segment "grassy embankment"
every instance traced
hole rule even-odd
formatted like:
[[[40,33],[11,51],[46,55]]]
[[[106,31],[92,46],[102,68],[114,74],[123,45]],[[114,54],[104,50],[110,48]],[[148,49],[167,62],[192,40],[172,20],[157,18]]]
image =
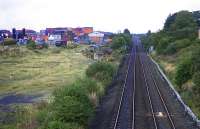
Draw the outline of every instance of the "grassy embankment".
[[[167,18],[163,29],[155,33],[148,32],[147,34],[142,37],[142,41],[146,49],[149,50],[150,47],[153,46],[155,50],[152,54],[154,58],[160,65],[167,75],[181,96],[184,101],[193,111],[200,119],[200,99],[199,101],[200,93],[200,41],[198,37],[198,30],[200,23],[198,20],[200,16],[200,14],[198,11],[196,12],[180,11],[171,15]]]
[[[188,105],[197,116],[199,119],[200,117],[200,108],[198,105],[199,101],[197,98],[198,96],[199,95],[194,93],[194,89],[195,85],[192,79],[190,79],[181,86],[181,90],[180,87],[180,86],[176,84],[177,69],[179,66],[179,65],[183,58],[185,58],[184,56],[188,57],[191,51],[192,50],[188,51],[192,46],[190,46],[182,50],[176,54],[172,56],[160,55],[153,53],[151,55],[156,62],[158,63],[165,73],[169,79],[172,83],[175,88],[180,94],[185,103]]]

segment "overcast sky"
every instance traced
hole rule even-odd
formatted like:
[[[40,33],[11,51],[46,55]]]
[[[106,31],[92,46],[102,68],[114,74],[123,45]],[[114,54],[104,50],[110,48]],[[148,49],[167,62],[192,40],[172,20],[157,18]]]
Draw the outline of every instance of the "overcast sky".
[[[47,27],[75,27],[92,26],[96,30],[108,31],[117,32],[125,28],[129,28],[131,32],[137,33],[141,33],[146,32],[149,30],[156,31],[162,28],[165,20],[168,15],[175,12],[182,10],[187,10],[191,11],[200,10],[200,0],[0,0],[0,29],[10,29],[14,27],[18,29],[24,28],[30,28],[38,30],[43,29]]]

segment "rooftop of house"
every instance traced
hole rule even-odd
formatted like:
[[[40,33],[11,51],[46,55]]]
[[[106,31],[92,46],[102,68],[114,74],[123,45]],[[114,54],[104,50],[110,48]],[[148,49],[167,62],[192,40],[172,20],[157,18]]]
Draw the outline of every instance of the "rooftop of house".
[[[8,30],[0,30],[0,33],[12,33]]]

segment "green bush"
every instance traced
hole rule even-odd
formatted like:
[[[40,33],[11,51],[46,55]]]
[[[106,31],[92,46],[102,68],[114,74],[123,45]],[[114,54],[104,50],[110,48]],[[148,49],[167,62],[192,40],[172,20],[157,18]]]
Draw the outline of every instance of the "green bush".
[[[191,55],[191,59],[193,63],[192,70],[195,72],[200,71],[200,46],[199,45],[195,45],[193,50],[190,51],[192,51]]]
[[[83,86],[78,85],[75,83],[71,84],[73,85],[66,86],[62,88],[55,90],[55,92],[53,94],[55,98],[55,102],[57,99],[63,98],[65,96],[72,96],[77,97],[80,101],[84,101],[86,99],[87,101],[87,97],[86,95],[87,91],[86,88],[82,87]]]
[[[191,79],[193,74],[192,71],[192,61],[190,59],[186,59],[184,60],[178,64],[177,69],[175,75],[175,83],[179,86],[180,86],[186,82],[190,79]],[[181,87],[180,88],[181,90]]]
[[[114,76],[116,69],[112,64],[104,62],[96,62],[94,63],[88,67],[87,71],[86,69],[86,74],[87,76],[95,79],[101,82],[105,85],[106,85],[112,81],[112,77]]]
[[[49,110],[47,109],[42,109],[38,111],[36,115],[36,118],[39,124],[42,125],[47,119],[48,121],[48,116],[47,118]]]
[[[180,49],[188,47],[192,42],[188,39],[183,39],[181,40],[177,40],[175,41],[175,45],[177,49],[177,50],[181,50]]]
[[[27,44],[27,48],[30,49],[36,49],[36,43],[34,41],[30,40],[28,40]]]
[[[41,129],[81,129],[83,128],[79,125],[75,123],[66,123],[59,121],[50,121],[47,126],[46,128],[45,126],[40,128]]]
[[[86,127],[88,123],[89,118],[93,115],[94,109],[92,103],[87,95],[92,92],[97,92],[98,90],[97,84],[95,80],[92,80],[88,78],[83,78],[85,79],[79,79],[72,84],[68,86],[55,90],[53,94],[54,98],[54,100],[49,107],[40,110],[37,114],[37,120],[40,125],[41,125],[41,129],[77,129],[81,126]]]
[[[192,42],[188,39],[183,39],[181,40],[177,40],[174,42],[169,44],[166,49],[164,53],[167,54],[174,54],[180,50],[187,47],[191,45]]]
[[[162,37],[158,43],[156,47],[156,50],[158,54],[165,54],[165,51],[169,44],[170,44],[170,39],[171,41],[170,37]]]
[[[88,94],[89,93],[98,92],[99,88],[98,89],[97,82],[96,81],[90,78],[85,77],[84,79],[80,79],[76,81],[73,85],[79,86],[85,88],[86,88]]]
[[[52,105],[52,108],[55,113],[55,119],[61,120],[65,122],[75,122],[80,124],[81,125],[87,125],[88,120],[90,116],[91,116],[93,112],[92,105],[86,93],[87,93],[86,89],[85,88],[78,85],[78,86],[74,84],[73,85],[65,87],[61,89],[54,92],[54,101]]]
[[[86,126],[88,122],[89,116],[90,118],[93,111],[91,103],[87,97],[87,96],[82,97],[84,98],[78,98],[74,96],[69,96],[65,95],[67,96],[60,96],[55,98],[55,101],[52,106],[53,106],[53,110],[55,113],[55,119],[60,120],[64,122],[75,122],[81,124],[79,125],[84,125]]]
[[[194,83],[195,84],[194,89],[196,93],[200,94],[200,71],[196,72],[193,76],[193,79],[192,79]]]
[[[177,50],[175,43],[172,43],[168,45],[164,53],[167,54],[172,55],[170,54],[174,54],[178,51]]]

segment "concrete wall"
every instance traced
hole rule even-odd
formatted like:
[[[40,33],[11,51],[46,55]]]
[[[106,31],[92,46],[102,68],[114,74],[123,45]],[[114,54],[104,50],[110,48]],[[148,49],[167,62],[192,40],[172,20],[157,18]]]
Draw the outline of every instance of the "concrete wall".
[[[199,27],[198,33],[198,37],[200,40],[200,29]]]

